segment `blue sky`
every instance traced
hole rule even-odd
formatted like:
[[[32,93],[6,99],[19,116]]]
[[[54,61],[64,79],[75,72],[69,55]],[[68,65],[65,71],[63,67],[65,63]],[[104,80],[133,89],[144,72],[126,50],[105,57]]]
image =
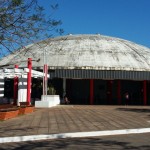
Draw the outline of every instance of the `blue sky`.
[[[148,47],[150,48],[150,0],[38,0],[41,1],[43,6],[48,10],[48,7],[51,2],[51,1],[55,2],[59,4],[59,9],[55,12],[54,16],[55,18],[59,18],[63,21],[62,27],[65,31],[64,35],[69,34],[94,34],[98,33],[104,35],[105,35],[122,38]],[[50,12],[46,11],[47,15]]]

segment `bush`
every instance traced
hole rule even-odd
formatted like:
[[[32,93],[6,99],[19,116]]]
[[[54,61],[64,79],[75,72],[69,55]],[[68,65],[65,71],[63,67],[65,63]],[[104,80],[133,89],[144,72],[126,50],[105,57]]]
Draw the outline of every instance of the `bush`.
[[[47,94],[50,95],[55,95],[56,93],[56,92],[55,88],[51,85],[48,87]]]

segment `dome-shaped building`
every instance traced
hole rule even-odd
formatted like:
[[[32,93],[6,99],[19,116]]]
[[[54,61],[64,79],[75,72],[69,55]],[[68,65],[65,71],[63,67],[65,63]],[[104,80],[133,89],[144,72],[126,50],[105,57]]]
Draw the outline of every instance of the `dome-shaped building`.
[[[33,58],[33,68],[39,70],[43,69],[43,62],[46,61],[48,65],[49,72],[52,82],[56,89],[57,93],[62,96],[65,92],[67,94],[73,104],[140,104],[150,104],[150,95],[148,91],[150,90],[150,86],[149,82],[150,78],[150,49],[146,47],[139,45],[129,41],[117,38],[112,37],[104,36],[98,34],[96,35],[70,35],[53,38],[48,39],[34,44],[29,45],[22,49],[18,50],[11,54],[3,58],[0,62],[0,66],[5,66],[12,67],[17,63],[21,68],[26,67],[26,62],[27,58]],[[130,99],[126,99],[125,93],[128,93]]]

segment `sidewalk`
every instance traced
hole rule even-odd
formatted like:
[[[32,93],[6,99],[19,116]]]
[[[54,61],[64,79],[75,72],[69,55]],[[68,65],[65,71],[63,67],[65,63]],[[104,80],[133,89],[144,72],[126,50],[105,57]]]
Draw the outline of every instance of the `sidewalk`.
[[[20,116],[16,118],[5,121],[0,121],[0,137],[7,137],[22,136],[33,135],[46,134],[67,133],[82,132],[97,131],[114,130],[127,129],[150,128],[150,106],[109,106],[91,105],[93,106],[87,105],[62,105],[54,107],[43,109],[36,109],[36,111],[30,114],[26,115]]]

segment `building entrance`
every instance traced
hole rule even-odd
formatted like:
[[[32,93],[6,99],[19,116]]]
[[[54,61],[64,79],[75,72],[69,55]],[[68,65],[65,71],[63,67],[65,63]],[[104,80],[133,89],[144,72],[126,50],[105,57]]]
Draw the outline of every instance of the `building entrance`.
[[[144,105],[144,96],[146,96],[146,104],[150,104],[149,88],[150,90],[149,82],[146,83],[147,88],[144,91],[144,83],[143,81],[123,80],[109,80],[93,79],[92,84],[91,86],[91,80],[89,79],[66,79],[66,93],[69,99],[71,104],[83,104],[87,105],[91,104],[96,105]],[[61,79],[54,79],[53,82],[57,90],[57,94],[59,94],[62,98],[63,96],[63,80]],[[125,94],[128,93],[129,97],[127,100]],[[93,92],[90,91],[93,90]],[[146,93],[146,95],[143,94]],[[91,95],[92,92],[92,97]]]

